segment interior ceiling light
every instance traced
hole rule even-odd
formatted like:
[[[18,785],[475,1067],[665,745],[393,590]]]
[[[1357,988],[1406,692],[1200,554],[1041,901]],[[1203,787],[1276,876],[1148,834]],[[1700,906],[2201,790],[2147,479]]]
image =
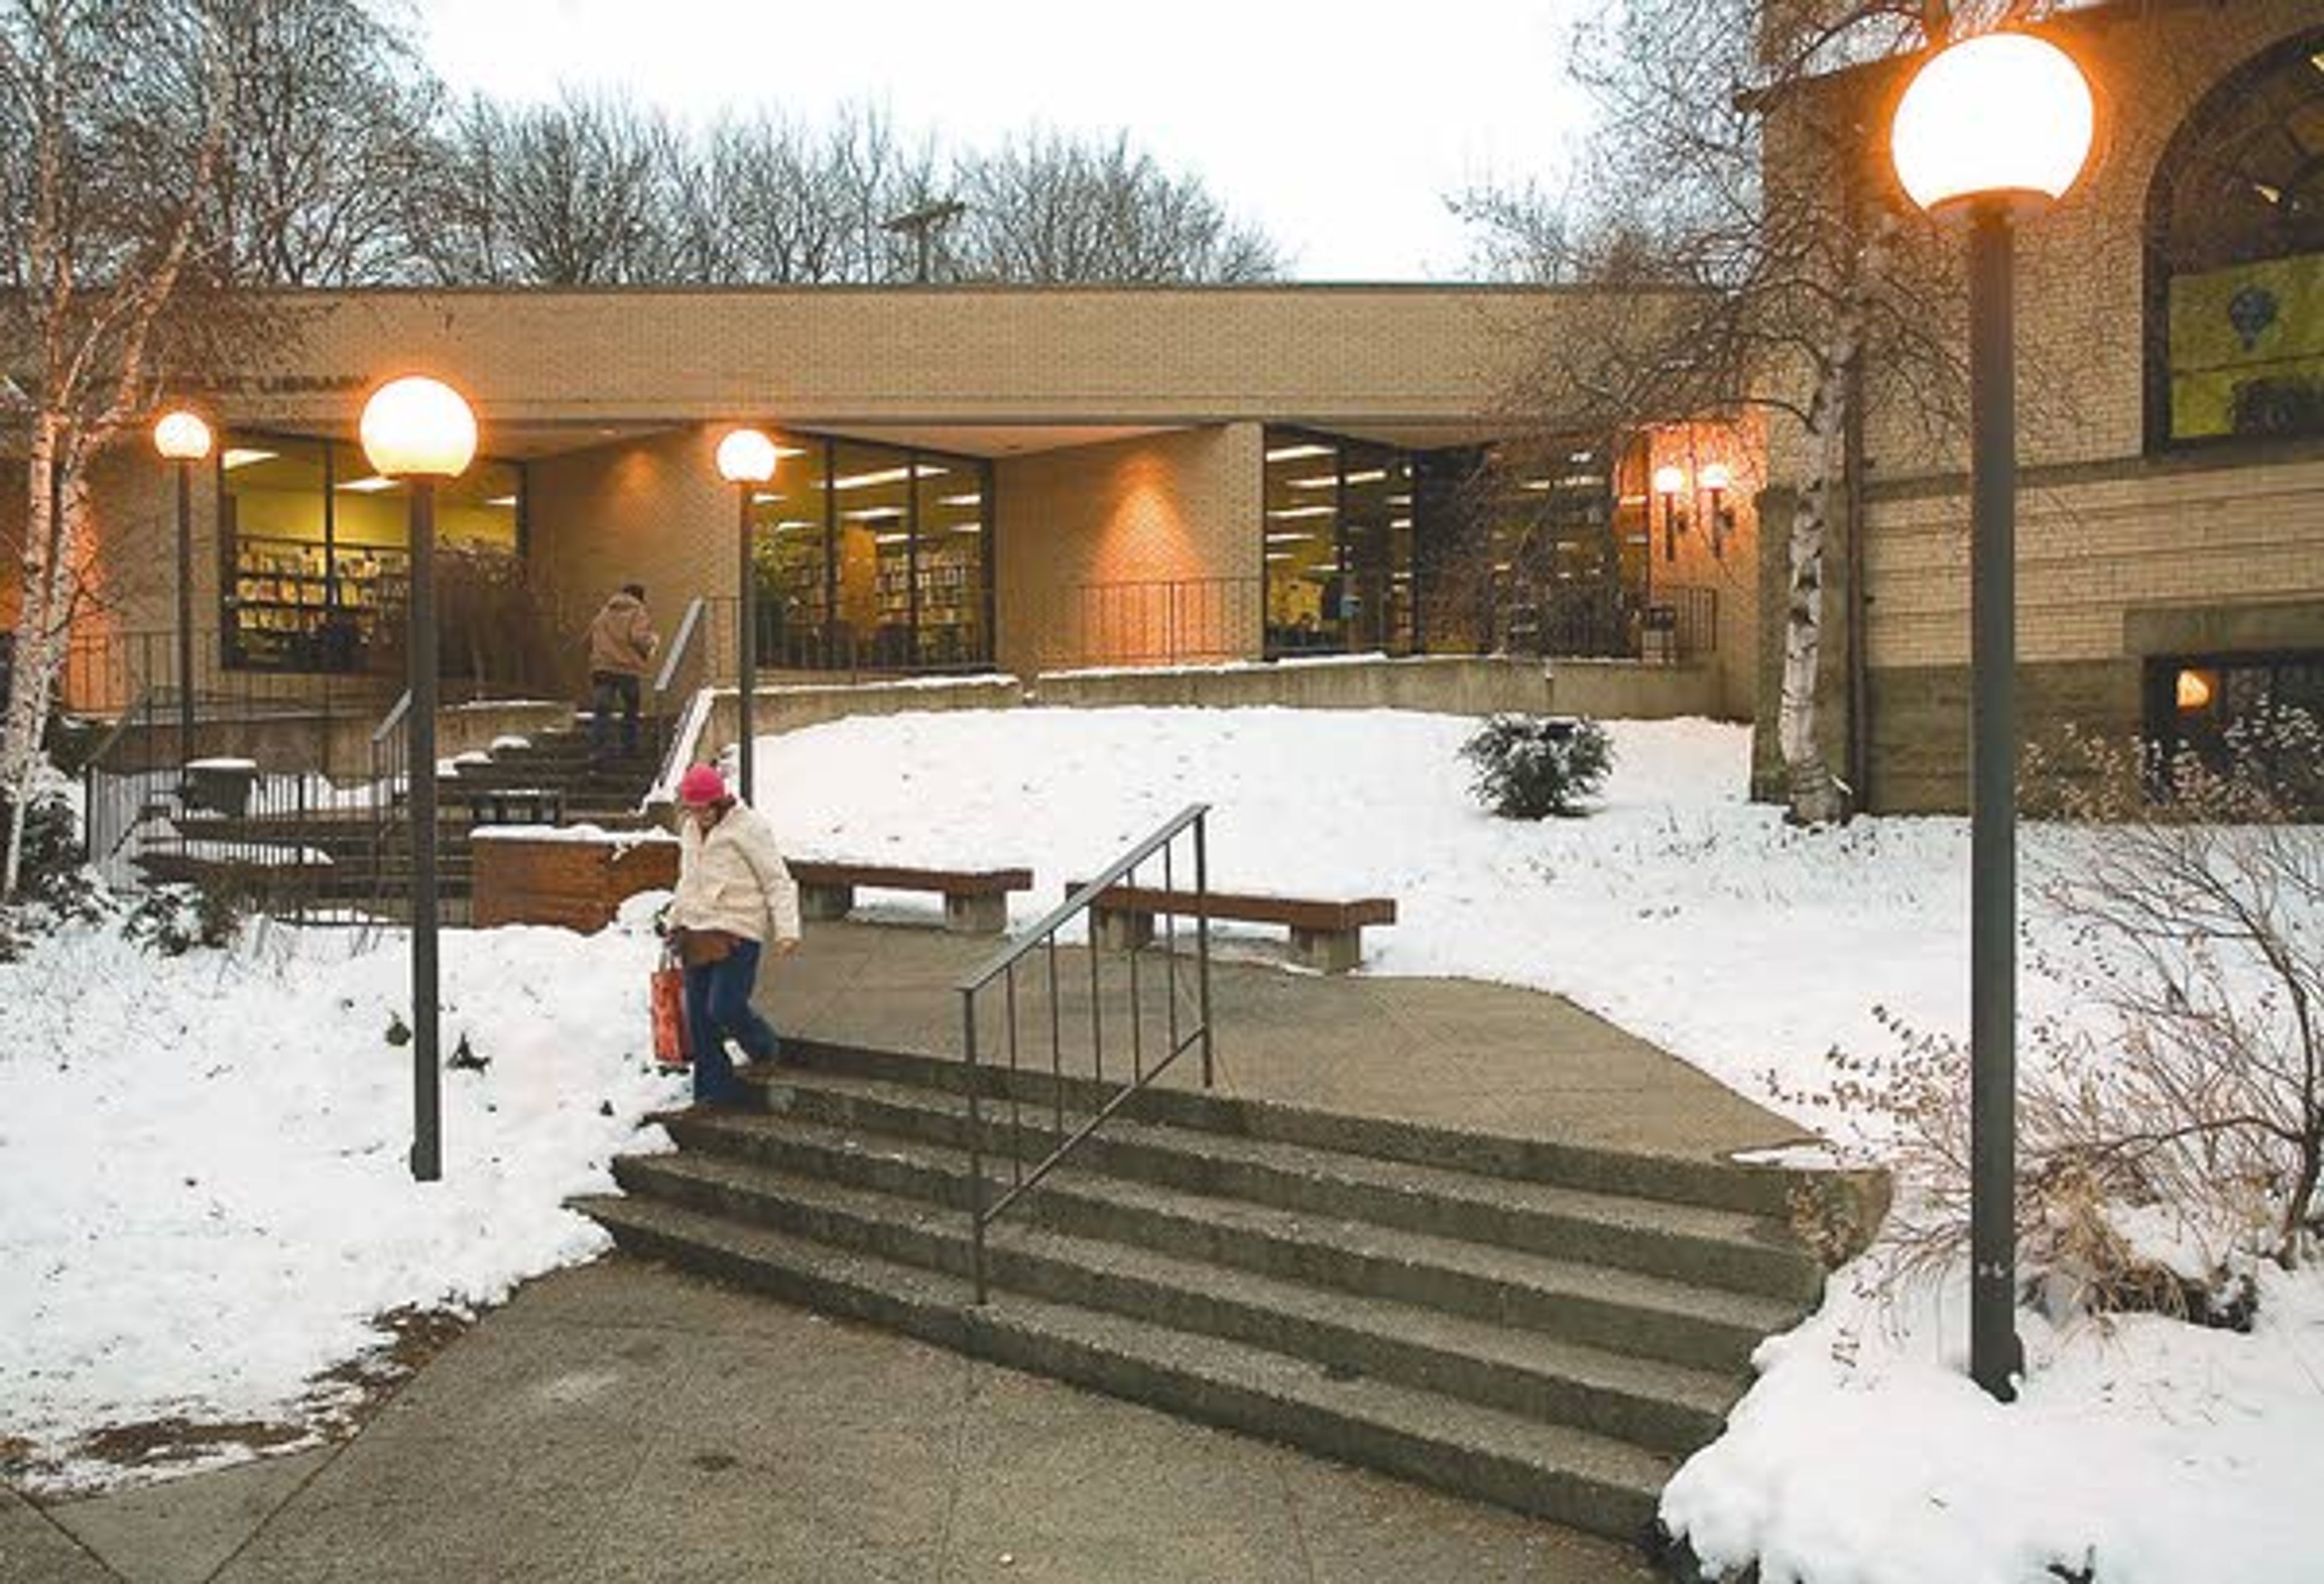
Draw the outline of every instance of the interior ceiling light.
[[[1313,541],[1317,536],[1312,532],[1301,530],[1270,531],[1264,536],[1268,543],[1283,543]]]
[[[244,447],[229,447],[221,454],[221,466],[228,471],[275,458],[279,454],[271,450]]]
[[[513,509],[518,503],[518,497],[512,493],[487,498],[483,503],[488,507]]]
[[[393,489],[396,485],[396,481],[383,476],[374,474],[347,482],[337,486],[340,490],[352,493],[371,493]]]
[[[839,477],[831,482],[834,489],[853,489],[904,481],[912,475],[908,467],[899,466],[872,472]]]
[[[906,515],[906,509],[900,506],[879,506],[840,512],[842,519],[864,521],[884,520],[900,518]]]
[[[874,535],[875,543],[883,546],[889,546],[908,543],[910,537],[908,532],[886,532]]]
[[[776,531],[786,531],[804,530],[819,529],[822,525],[818,520],[801,519],[790,519],[778,521],[774,526]]]
[[[982,522],[972,521],[952,525],[950,531],[965,534],[977,534],[982,531]]]
[[[781,501],[786,498],[783,493],[772,492],[752,492],[752,502],[757,504],[774,503]]]
[[[938,497],[938,504],[953,506],[971,506],[982,504],[981,492],[969,492]]]
[[[1322,474],[1284,481],[1292,488],[1323,488],[1333,487],[1338,482],[1338,474]]]
[[[1333,515],[1335,508],[1326,505],[1316,505],[1270,509],[1265,513],[1268,518],[1280,519],[1307,518]]]
[[[1335,455],[1333,447],[1316,444],[1298,444],[1268,449],[1265,453],[1265,458],[1268,463]]]

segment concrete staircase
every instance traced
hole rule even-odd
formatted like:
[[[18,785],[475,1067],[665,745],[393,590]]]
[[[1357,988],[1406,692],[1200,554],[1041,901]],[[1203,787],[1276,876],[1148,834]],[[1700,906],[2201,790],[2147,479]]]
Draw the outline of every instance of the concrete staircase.
[[[991,1303],[971,1303],[969,1125],[961,1065],[927,1058],[795,1043],[786,1069],[758,1080],[756,1110],[672,1117],[676,1154],[622,1157],[614,1169],[625,1194],[580,1202],[624,1248],[992,1359],[1606,1535],[1642,1539],[1675,1464],[1717,1434],[1761,1339],[1797,1322],[1821,1293],[1823,1266],[1787,1229],[1794,1173],[1618,1154],[1161,1090],[1142,1097],[991,1230]],[[1046,1152],[1058,1119],[1047,1076],[1025,1076],[1015,1097],[984,1101],[985,1146],[997,1152],[1020,1126],[1032,1159]],[[1094,1087],[1068,1078],[1060,1096],[1069,1129],[1102,1098]],[[1877,1183],[1840,1180],[1824,1190],[1877,1198]]]
[[[295,809],[259,806],[238,817],[208,816],[187,819],[180,827],[198,852],[150,851],[140,864],[151,879],[214,886],[225,879],[280,907],[293,903],[362,911],[383,907],[391,913],[408,902],[412,884],[410,834],[401,806],[389,819],[371,808]],[[466,921],[472,893],[473,792],[518,789],[554,790],[561,801],[563,821],[625,829],[641,823],[637,809],[659,765],[651,751],[593,767],[584,730],[559,730],[538,733],[456,765],[456,773],[438,776],[439,917],[450,924]],[[320,854],[327,863],[292,861],[305,854]]]

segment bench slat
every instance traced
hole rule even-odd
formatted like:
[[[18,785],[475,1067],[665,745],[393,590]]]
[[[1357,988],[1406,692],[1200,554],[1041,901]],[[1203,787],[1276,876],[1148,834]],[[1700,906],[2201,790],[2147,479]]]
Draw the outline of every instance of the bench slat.
[[[1326,899],[1213,890],[1207,894],[1207,916],[1245,922],[1277,924],[1312,931],[1342,931],[1368,926],[1392,925],[1396,920],[1396,902],[1390,898]],[[1105,911],[1162,913],[1191,916],[1196,910],[1196,895],[1189,890],[1116,884],[1102,894],[1094,906]],[[1082,881],[1068,882],[1068,893],[1081,889]]]
[[[949,896],[1000,895],[1033,889],[1033,873],[1028,869],[974,870],[936,870],[788,858],[785,861],[794,879],[802,885],[866,887],[938,892]]]

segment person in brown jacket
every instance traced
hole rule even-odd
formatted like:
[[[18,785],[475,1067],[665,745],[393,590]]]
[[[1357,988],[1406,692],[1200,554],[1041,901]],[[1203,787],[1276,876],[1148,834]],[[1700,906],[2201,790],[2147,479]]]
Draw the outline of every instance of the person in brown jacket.
[[[593,621],[589,631],[589,663],[593,689],[590,756],[593,765],[604,760],[612,717],[617,701],[622,710],[622,751],[624,757],[634,757],[638,751],[638,728],[642,677],[659,642],[645,604],[643,585],[632,582],[610,597]]]

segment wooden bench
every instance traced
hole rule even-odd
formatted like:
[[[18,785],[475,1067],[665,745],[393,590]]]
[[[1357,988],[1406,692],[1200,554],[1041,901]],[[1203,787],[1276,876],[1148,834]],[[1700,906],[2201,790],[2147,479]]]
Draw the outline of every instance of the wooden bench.
[[[1332,900],[1211,890],[1199,907],[1195,892],[1116,883],[1092,901],[1093,937],[1100,947],[1125,951],[1151,943],[1156,914],[1192,916],[1203,911],[1209,918],[1286,926],[1290,932],[1292,957],[1302,965],[1323,973],[1345,972],[1361,960],[1360,934],[1364,926],[1391,925],[1396,922],[1396,902],[1384,898]],[[1083,882],[1068,882],[1068,895],[1081,889]]]
[[[945,928],[956,933],[1001,934],[1007,930],[1009,894],[1031,890],[1034,877],[1028,869],[964,870],[899,867],[787,858],[787,865],[799,889],[801,913],[806,919],[842,919],[854,907],[854,890],[858,886],[940,893],[945,900]]]

